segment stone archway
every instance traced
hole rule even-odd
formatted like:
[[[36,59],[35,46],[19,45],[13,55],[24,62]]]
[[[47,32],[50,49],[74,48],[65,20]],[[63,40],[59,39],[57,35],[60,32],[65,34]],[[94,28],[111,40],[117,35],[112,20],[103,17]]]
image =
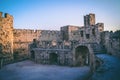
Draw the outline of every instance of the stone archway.
[[[75,62],[76,66],[82,66],[90,64],[89,63],[89,51],[88,47],[80,45],[81,46],[77,46],[75,49]]]
[[[50,53],[49,56],[50,64],[57,64],[58,62],[58,55],[57,54],[53,52],[54,53]]]

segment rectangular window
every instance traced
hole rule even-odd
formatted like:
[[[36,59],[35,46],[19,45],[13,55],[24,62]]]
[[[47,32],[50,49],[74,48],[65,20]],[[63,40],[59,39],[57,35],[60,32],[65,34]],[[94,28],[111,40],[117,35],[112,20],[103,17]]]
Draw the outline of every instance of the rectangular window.
[[[83,37],[83,31],[80,31],[81,37]]]
[[[92,34],[95,35],[95,29],[92,29]]]
[[[86,38],[89,39],[90,38],[90,34],[86,34]]]

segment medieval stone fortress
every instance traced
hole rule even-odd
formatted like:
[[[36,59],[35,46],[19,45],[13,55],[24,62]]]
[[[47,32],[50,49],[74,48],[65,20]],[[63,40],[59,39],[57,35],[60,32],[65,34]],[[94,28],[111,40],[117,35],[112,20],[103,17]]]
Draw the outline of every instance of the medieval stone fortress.
[[[14,29],[13,25],[14,21],[13,16],[10,15],[6,13],[4,15],[1,11],[0,14],[0,58],[4,60],[5,64],[12,60],[17,61],[22,60],[28,58],[36,62],[36,63],[47,64],[53,64],[71,66],[82,66],[87,65],[92,67],[93,68],[98,65],[97,64],[96,62],[97,60],[95,55],[98,54],[102,53],[106,53],[120,57],[120,43],[118,38],[115,38],[113,37],[115,33],[107,31],[104,31],[104,23],[96,23],[95,18],[95,14],[91,13],[87,15],[84,16],[84,26],[78,26],[70,25],[62,26],[60,29],[60,31],[54,30],[41,30],[21,29]]]

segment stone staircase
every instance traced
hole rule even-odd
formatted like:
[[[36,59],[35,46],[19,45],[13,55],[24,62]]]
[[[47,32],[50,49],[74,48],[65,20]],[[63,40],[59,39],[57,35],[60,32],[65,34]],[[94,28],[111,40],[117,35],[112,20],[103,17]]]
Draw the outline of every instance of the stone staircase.
[[[93,50],[94,54],[101,54],[106,53],[106,50],[103,45],[95,43],[93,44],[91,44],[91,46]]]

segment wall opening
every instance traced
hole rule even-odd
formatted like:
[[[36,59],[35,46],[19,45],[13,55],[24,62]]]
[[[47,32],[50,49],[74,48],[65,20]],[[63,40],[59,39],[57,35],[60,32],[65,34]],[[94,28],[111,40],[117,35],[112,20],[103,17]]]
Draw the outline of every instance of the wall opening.
[[[92,32],[92,33],[95,37],[95,29],[93,27]]]
[[[58,55],[55,53],[50,53],[50,57],[49,55],[50,59],[50,64],[57,64],[58,62]]]
[[[81,37],[83,37],[83,31],[80,31]]]
[[[14,60],[18,60],[19,58],[19,52],[18,51],[14,51],[13,58],[14,56]]]
[[[3,46],[0,42],[0,53],[2,53],[3,47]]]
[[[35,53],[32,49],[31,54],[31,59],[35,59]]]
[[[89,39],[90,38],[90,34],[86,34],[86,38]]]
[[[75,50],[75,56],[76,62],[76,66],[82,66],[90,64],[89,63],[89,51],[87,47],[85,46],[78,46]]]

